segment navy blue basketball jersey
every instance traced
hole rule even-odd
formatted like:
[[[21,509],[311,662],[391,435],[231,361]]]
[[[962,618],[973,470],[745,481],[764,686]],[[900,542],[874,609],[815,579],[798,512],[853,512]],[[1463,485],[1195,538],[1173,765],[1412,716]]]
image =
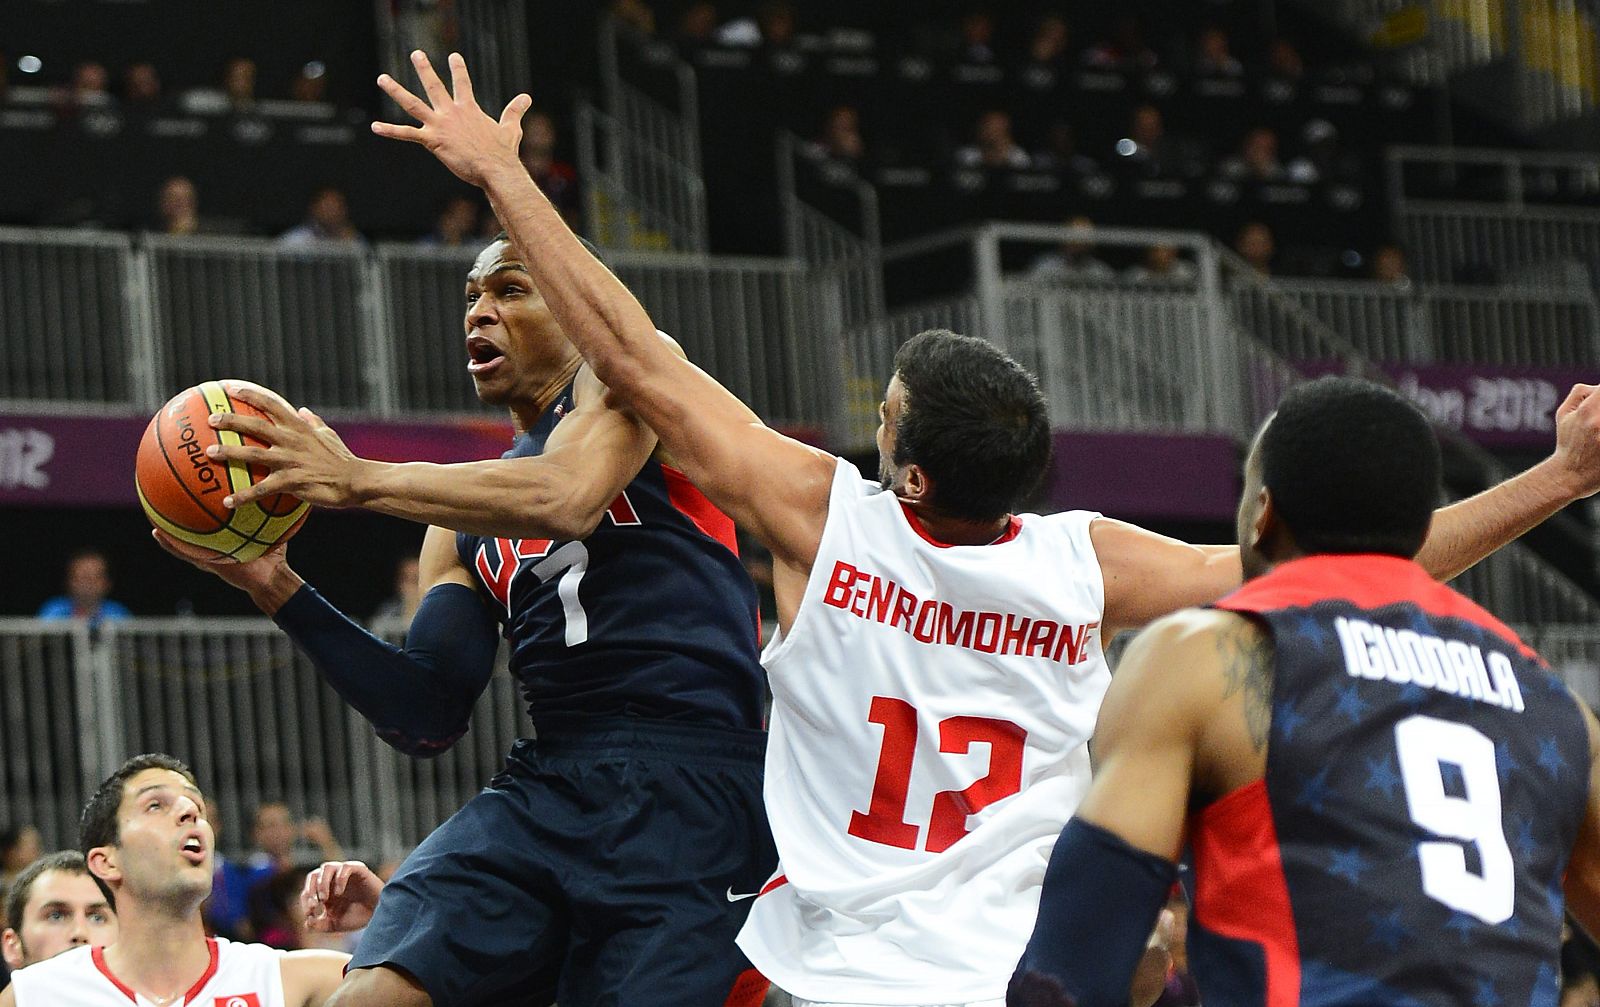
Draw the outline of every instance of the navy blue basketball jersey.
[[[737,556],[733,523],[681,475],[652,458],[614,501],[594,532],[582,541],[490,538],[464,534],[456,536],[459,556],[492,600],[512,648],[510,662],[536,723],[573,716],[634,716],[742,728],[760,728],[765,692],[758,656],[758,619],[756,591]],[[558,423],[573,408],[571,384],[503,457],[538,456]]]
[[[1590,759],[1586,726],[1575,700],[1532,650],[1482,608],[1433,580],[1412,561],[1370,556],[1315,556],[1284,564],[1222,601],[1216,607],[1254,615],[1270,631],[1276,652],[1265,778],[1222,797],[1190,819],[1195,901],[1188,940],[1191,965],[1206,1001],[1243,1007],[1557,1005],[1563,905],[1562,879],[1586,804]]]

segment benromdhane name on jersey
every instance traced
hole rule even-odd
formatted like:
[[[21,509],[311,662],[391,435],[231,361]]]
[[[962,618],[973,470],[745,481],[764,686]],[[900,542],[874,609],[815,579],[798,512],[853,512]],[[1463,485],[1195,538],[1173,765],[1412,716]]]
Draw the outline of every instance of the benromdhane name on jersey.
[[[952,645],[983,653],[1043,658],[1073,666],[1090,659],[1097,621],[1075,625],[1064,624],[1053,620],[992,611],[956,610],[951,604],[933,599],[922,599],[894,582],[838,560],[833,569],[822,601],[863,619],[901,629],[921,643]]]
[[[1379,626],[1362,620],[1338,617],[1333,621],[1342,647],[1349,676],[1373,680],[1386,680],[1398,684],[1412,683],[1441,692],[1491,704],[1520,713],[1525,707],[1511,661],[1507,654],[1473,645],[1411,630]]]

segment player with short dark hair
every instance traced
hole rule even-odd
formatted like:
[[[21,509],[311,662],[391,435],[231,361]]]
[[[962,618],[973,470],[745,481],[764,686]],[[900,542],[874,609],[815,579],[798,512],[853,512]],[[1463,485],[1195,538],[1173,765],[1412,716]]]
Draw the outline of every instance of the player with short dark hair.
[[[1087,738],[1109,678],[1100,639],[1185,606],[1213,601],[1242,581],[1239,548],[1192,546],[1084,511],[1046,516],[1014,513],[1046,467],[1042,454],[1020,460],[992,501],[962,506],[964,473],[945,453],[962,450],[939,442],[909,454],[898,445],[905,426],[925,406],[980,425],[993,409],[981,381],[1021,372],[998,354],[968,358],[988,372],[976,383],[957,382],[948,402],[894,375],[886,391],[877,443],[888,490],[829,453],[778,434],[712,379],[674,354],[628,289],[583,249],[515,159],[518,120],[529,99],[518,95],[495,122],[477,107],[463,60],[452,54],[453,94],[420,52],[413,55],[427,101],[383,76],[379,85],[422,125],[373,124],[378,135],[420,143],[462,179],[481,187],[528,260],[530,278],[601,381],[657,432],[699,488],[772,551],[780,633],[765,655],[774,697],[765,800],[780,850],[781,872],[762,887],[739,941],[757,967],[806,1003],[988,1003],[1000,998],[1031,929],[1048,850],[1088,785]],[[1562,405],[1556,456],[1485,495],[1438,512],[1424,554],[1431,573],[1452,576],[1577,496],[1600,489],[1600,400],[1586,385]],[[931,358],[966,345],[931,336],[918,345]]]
[[[1186,843],[1195,876],[1188,959],[1206,1000],[1239,1005],[1557,1003],[1564,894],[1580,923],[1600,927],[1600,723],[1533,651],[1483,608],[1430,579],[1412,558],[1426,536],[1441,469],[1437,442],[1422,413],[1392,390],[1347,378],[1326,378],[1290,391],[1258,436],[1246,464],[1238,525],[1248,583],[1210,609],[1181,612],[1153,624],[1130,648],[1106,697],[1094,738],[1095,781],[1051,855],[1035,931],[1017,969],[1008,1004],[1119,1007]]]
[[[116,1007],[130,1002],[157,1007],[191,1003],[247,1004],[253,1007],[321,1007],[341,980],[348,955],[327,951],[287,951],[207,937],[199,908],[211,891],[215,835],[206,816],[205,800],[191,771],[179,760],[165,754],[146,754],[130,759],[100,785],[85,806],[80,826],[80,846],[88,869],[117,914],[117,940],[108,947],[79,946],[17,972],[10,987],[0,994],[0,1007]]]
[[[104,894],[89,871],[82,853],[64,849],[37,859],[18,875],[6,896],[4,920],[9,924],[0,933],[0,955],[9,969],[20,969],[79,945],[108,945],[116,939],[116,918]]]
[[[305,651],[341,696],[370,720],[383,740],[415,757],[439,754],[460,738],[494,667],[498,622],[537,733],[514,744],[503,773],[422,843],[393,877],[358,949],[338,1005],[489,1004],[513,993],[532,1002],[578,1004],[605,1000],[676,1007],[722,1004],[732,993],[758,1002],[765,987],[732,943],[750,903],[738,896],[758,889],[776,862],[761,802],[764,684],[758,660],[757,596],[737,556],[733,524],[682,476],[646,425],[618,403],[584,363],[529,276],[530,264],[515,245],[498,238],[484,248],[465,279],[465,365],[481,400],[508,408],[518,435],[505,459],[462,466],[373,463],[354,458],[328,426],[278,399],[240,391],[272,418],[216,417],[218,426],[252,431],[271,446],[250,455],[276,471],[253,488],[307,474],[318,460],[343,473],[341,489],[319,478],[300,483],[300,497],[316,504],[355,504],[430,524],[419,560],[424,594],[402,649],[380,641],[346,618],[294,573],[280,549],[249,564],[199,563],[249,594]]]

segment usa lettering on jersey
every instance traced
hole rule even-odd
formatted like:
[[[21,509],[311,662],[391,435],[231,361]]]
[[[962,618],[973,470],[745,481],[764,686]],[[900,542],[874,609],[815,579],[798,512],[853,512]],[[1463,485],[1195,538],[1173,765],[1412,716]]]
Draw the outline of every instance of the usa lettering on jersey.
[[[899,628],[922,644],[942,644],[990,654],[1046,658],[1058,664],[1077,665],[1089,660],[1092,647],[1087,646],[1099,620],[1072,625],[1045,618],[981,610],[956,610],[952,604],[934,599],[922,599],[895,582],[842,561],[836,561],[823,599],[824,603],[863,619]]]
[[[549,555],[555,540],[549,539],[499,539],[485,541],[479,545],[474,560],[475,570],[486,589],[509,613],[511,609],[510,589],[513,580],[528,562],[540,560]],[[638,526],[643,524],[625,490],[608,506],[605,519],[617,526]]]

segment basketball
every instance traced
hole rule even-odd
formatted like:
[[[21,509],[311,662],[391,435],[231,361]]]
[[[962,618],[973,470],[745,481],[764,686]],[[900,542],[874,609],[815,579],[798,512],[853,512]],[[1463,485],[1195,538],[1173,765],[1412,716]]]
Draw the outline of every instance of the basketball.
[[[287,494],[277,494],[232,510],[222,505],[225,497],[266,477],[266,469],[241,463],[220,463],[207,458],[206,448],[215,443],[260,445],[259,441],[231,431],[213,429],[206,421],[210,414],[231,412],[264,418],[262,411],[229,395],[228,388],[239,382],[207,381],[183,391],[167,402],[152,418],[143,435],[136,457],[136,492],[150,523],[176,540],[238,562],[249,562],[294,534],[303,523],[310,506]]]

